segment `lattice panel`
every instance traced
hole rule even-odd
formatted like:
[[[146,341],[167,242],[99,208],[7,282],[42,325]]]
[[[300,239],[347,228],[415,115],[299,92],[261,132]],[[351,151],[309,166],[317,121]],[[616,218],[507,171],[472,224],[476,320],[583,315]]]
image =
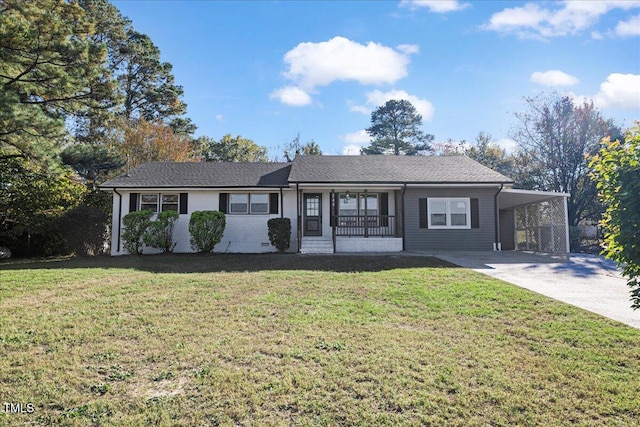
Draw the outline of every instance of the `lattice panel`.
[[[515,209],[516,233],[516,249],[550,253],[568,253],[567,230],[565,220],[565,206],[563,198],[559,197],[544,202],[523,206]]]

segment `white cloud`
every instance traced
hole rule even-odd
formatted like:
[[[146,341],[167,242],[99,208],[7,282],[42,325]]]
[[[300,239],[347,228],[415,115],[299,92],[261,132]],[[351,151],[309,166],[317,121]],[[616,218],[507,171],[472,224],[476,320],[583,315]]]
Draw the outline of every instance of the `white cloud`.
[[[318,87],[326,86],[336,81],[353,81],[366,85],[392,84],[408,75],[407,67],[410,61],[410,55],[418,52],[420,48],[416,45],[401,45],[396,49],[372,42],[365,45],[352,41],[343,37],[335,37],[328,41],[317,43],[309,42],[301,43],[285,54],[284,61],[288,66],[288,70],[282,74],[294,84],[277,90],[271,94],[271,98],[277,98],[285,103],[298,106],[307,105],[312,102],[310,94]]]
[[[407,7],[411,9],[415,9],[424,7],[428,8],[431,12],[438,13],[445,13],[463,10],[471,5],[468,3],[462,3],[457,0],[403,0],[399,3],[401,7]]]
[[[224,119],[223,115],[219,114],[215,116],[216,121],[221,123],[225,120]]]
[[[339,139],[346,143],[342,149],[342,155],[360,155],[360,149],[370,143],[370,137],[368,133],[364,130],[358,131],[342,135],[340,135]]]
[[[363,130],[341,135],[339,137],[341,141],[352,144],[368,144],[370,141],[370,137],[368,133],[363,128]]]
[[[510,138],[502,138],[500,139],[495,141],[495,144],[507,151],[508,153],[512,153],[516,151],[518,145],[516,141]]]
[[[311,96],[306,92],[298,87],[292,86],[287,86],[276,90],[270,94],[270,98],[274,98],[278,99],[283,103],[292,106],[304,106],[310,104],[312,101]]]
[[[308,42],[300,44],[285,54],[284,61],[289,65],[289,69],[284,76],[297,83],[301,87],[307,89],[328,85],[335,81],[343,81],[352,80],[364,84],[373,84],[394,83],[407,75],[407,67],[410,61],[408,54],[370,41],[366,46],[342,37],[335,37],[329,41],[317,43]]]
[[[543,72],[534,72],[531,76],[531,81],[545,86],[555,87],[562,86],[571,86],[579,83],[579,80],[575,77],[559,70],[550,70]]]
[[[640,35],[640,15],[636,15],[627,21],[620,21],[617,25],[615,29],[615,34],[622,37],[631,36],[636,36]]]
[[[484,26],[485,29],[506,33],[514,32],[523,37],[528,31],[532,31],[539,27],[541,23],[548,19],[549,13],[541,8],[536,4],[529,3],[522,7],[508,8],[500,12],[494,14],[490,19],[489,23]]]
[[[593,98],[594,104],[600,108],[619,108],[633,110],[640,110],[640,74],[627,74],[613,73],[608,76],[606,81],[600,85],[600,90]]]
[[[350,111],[357,112],[359,112],[363,114],[368,115],[372,112],[372,109],[368,107],[359,105],[350,105]]]
[[[393,90],[384,92],[375,89],[375,91],[367,93],[367,104],[375,108],[385,104],[388,101],[393,99],[400,100],[406,100],[410,102],[421,115],[424,121],[430,121],[433,117],[435,110],[432,103],[426,99],[422,99],[410,94],[403,90]]]
[[[414,54],[418,54],[419,52],[419,45],[409,44],[403,44],[397,46],[397,50],[401,51],[407,55]]]
[[[600,17],[615,9],[622,9],[626,10],[640,7],[640,1],[566,1],[561,3],[563,7],[554,9],[541,7],[538,3],[528,3],[521,7],[507,8],[492,15],[488,23],[483,26],[484,29],[496,31],[501,33],[514,34],[522,38],[546,38],[576,34],[596,24]]]

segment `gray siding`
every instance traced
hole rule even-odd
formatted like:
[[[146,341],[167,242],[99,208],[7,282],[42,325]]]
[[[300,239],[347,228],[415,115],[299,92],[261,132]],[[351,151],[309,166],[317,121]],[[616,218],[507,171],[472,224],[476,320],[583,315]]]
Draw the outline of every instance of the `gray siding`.
[[[474,188],[455,188],[449,189],[427,188],[422,189],[414,188],[408,188],[405,194],[405,242],[407,251],[451,251],[470,250],[484,251],[493,250],[493,244],[495,240],[495,229],[494,196],[498,189]],[[478,199],[479,228],[456,230],[431,229],[419,227],[419,199],[430,197],[465,197]]]

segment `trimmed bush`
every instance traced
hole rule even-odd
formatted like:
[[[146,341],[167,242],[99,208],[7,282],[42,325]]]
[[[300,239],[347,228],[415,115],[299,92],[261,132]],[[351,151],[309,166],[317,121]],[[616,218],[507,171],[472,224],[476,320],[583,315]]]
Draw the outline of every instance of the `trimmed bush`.
[[[277,248],[280,253],[285,252],[290,246],[291,226],[291,222],[289,218],[273,218],[268,220],[268,236],[271,244]]]
[[[145,245],[161,250],[164,252],[172,252],[176,244],[173,240],[173,235],[175,224],[179,218],[178,212],[174,211],[163,211],[157,215],[156,219],[150,223],[143,235],[143,241]]]
[[[221,241],[226,225],[226,217],[224,213],[217,211],[196,211],[191,214],[189,224],[190,242],[193,249],[200,253],[205,253],[212,252],[215,246]]]
[[[142,210],[129,213],[123,217],[123,224],[124,230],[122,234],[123,245],[129,254],[142,254],[143,238],[144,234],[151,222],[151,218],[154,213],[150,210]]]

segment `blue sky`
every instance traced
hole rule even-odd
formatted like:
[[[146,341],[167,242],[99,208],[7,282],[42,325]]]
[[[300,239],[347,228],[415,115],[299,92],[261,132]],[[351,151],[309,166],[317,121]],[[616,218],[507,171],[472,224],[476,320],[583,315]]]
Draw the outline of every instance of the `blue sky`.
[[[301,142],[315,140],[326,154],[357,154],[358,148],[369,141],[364,129],[370,125],[370,112],[389,99],[409,99],[423,116],[423,130],[435,135],[435,141],[454,140],[474,141],[481,130],[506,147],[513,145],[508,136],[517,123],[513,113],[527,110],[523,98],[554,91],[592,99],[603,115],[628,128],[640,117],[640,1],[606,1],[532,2],[505,1],[139,1],[112,1],[132,21],[136,30],[149,35],[162,52],[162,60],[172,63],[177,84],[183,85],[189,116],[198,127],[196,136],[205,135],[218,139],[226,134],[241,135],[269,148],[270,157],[281,154],[281,148],[300,134]]]

